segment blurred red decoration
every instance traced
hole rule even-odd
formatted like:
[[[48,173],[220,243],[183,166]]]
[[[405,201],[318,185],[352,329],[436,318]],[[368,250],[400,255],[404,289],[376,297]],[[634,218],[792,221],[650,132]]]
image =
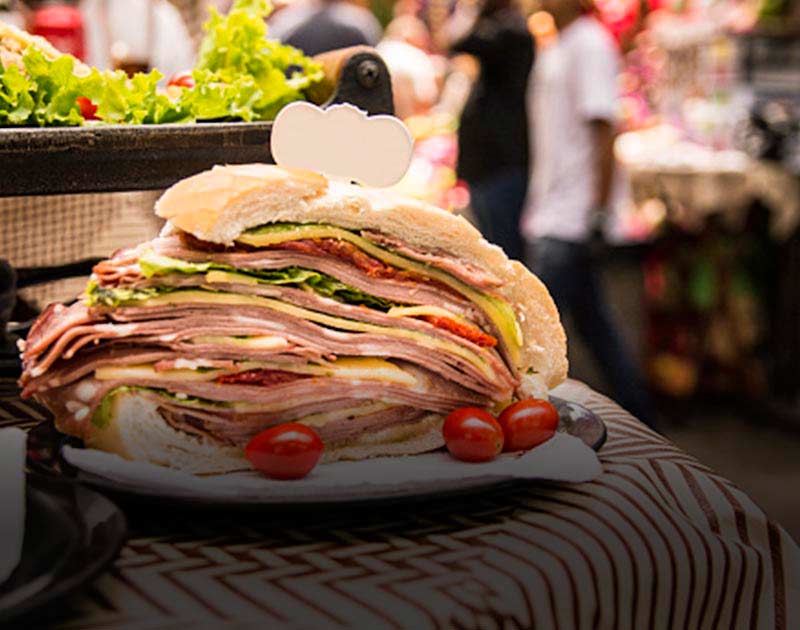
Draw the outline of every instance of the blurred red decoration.
[[[72,55],[85,61],[85,43],[84,22],[80,10],[76,7],[65,4],[49,4],[35,10],[31,16],[29,30],[32,34],[44,37],[55,47],[61,51]]]
[[[630,31],[637,25],[639,19],[640,7],[639,0],[596,0],[595,5],[600,19],[609,30],[617,41],[621,42],[628,36]]]

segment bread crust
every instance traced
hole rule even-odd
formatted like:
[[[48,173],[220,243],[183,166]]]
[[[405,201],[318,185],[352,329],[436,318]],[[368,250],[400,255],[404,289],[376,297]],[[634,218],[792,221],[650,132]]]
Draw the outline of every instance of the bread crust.
[[[520,372],[531,371],[549,390],[562,382],[567,376],[566,338],[556,306],[544,284],[517,261],[510,261],[501,248],[487,242],[476,228],[463,218],[429,204],[382,189],[373,189],[325,179],[321,176],[303,171],[293,171],[270,165],[239,165],[216,167],[180,182],[165,192],[156,205],[156,212],[176,227],[204,240],[229,245],[246,229],[273,222],[323,223],[354,230],[376,230],[427,250],[443,251],[478,267],[490,270],[505,283],[497,292],[514,307],[523,335]]]

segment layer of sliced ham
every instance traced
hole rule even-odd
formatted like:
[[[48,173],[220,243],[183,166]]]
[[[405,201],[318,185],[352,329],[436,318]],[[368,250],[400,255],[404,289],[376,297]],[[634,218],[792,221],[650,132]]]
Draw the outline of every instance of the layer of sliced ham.
[[[371,241],[395,252],[416,260],[441,268],[470,285],[483,289],[494,289],[503,285],[503,281],[494,274],[473,264],[443,252],[424,252],[395,238],[376,231],[363,231],[361,235]]]
[[[285,339],[291,347],[302,348],[305,356],[316,354],[323,357],[340,356],[367,356],[405,360],[442,374],[458,383],[499,400],[507,399],[518,383],[496,353],[476,347],[488,367],[492,378],[488,378],[471,363],[458,355],[422,346],[414,340],[401,339],[383,334],[335,330],[262,307],[237,305],[221,309],[215,304],[196,303],[177,306],[121,307],[107,313],[108,320],[65,329],[43,353],[42,343],[30,345],[23,354],[25,370],[22,381],[23,385],[44,375],[57,360],[70,360],[81,349],[100,344],[133,343],[184,350],[187,341],[197,337],[243,335],[277,335]],[[207,358],[219,359],[235,358],[232,347],[215,344]],[[430,329],[441,338],[450,337],[465,347],[474,345],[426,323],[415,321],[420,329]]]
[[[417,407],[399,406],[394,406],[384,410],[354,417],[334,420],[314,429],[325,443],[339,443],[349,441],[366,432],[381,430],[418,420],[429,414],[425,411],[421,410]]]
[[[377,310],[346,304],[333,299],[324,297],[315,293],[281,285],[256,285],[225,283],[207,283],[201,278],[194,278],[199,281],[196,286],[226,292],[268,297],[303,307],[307,309],[353,320],[395,328],[403,328],[420,331],[426,334],[446,339],[474,350],[481,348],[465,337],[454,334],[445,329],[431,324],[424,320],[407,317],[394,317]]]
[[[172,338],[170,334],[167,342],[199,336],[226,334],[278,334],[294,345],[315,350],[326,357],[339,356],[362,356],[405,360],[442,374],[457,382],[481,392],[493,394],[497,400],[507,400],[518,383],[497,355],[481,349],[489,376],[482,372],[471,362],[456,354],[433,348],[413,340],[399,338],[380,333],[334,330],[303,319],[298,319],[259,307],[237,306],[229,308],[227,314],[220,314],[218,308],[206,305],[186,305],[166,308],[163,315],[180,319]],[[153,321],[142,319],[158,315],[141,308],[131,307],[114,311],[113,318],[121,320],[123,326],[130,324],[149,326]],[[143,337],[142,342],[157,343],[164,337],[160,335]]]
[[[447,286],[429,280],[385,277],[375,278],[357,265],[332,255],[319,255],[292,248],[287,245],[255,250],[229,250],[217,251],[187,247],[185,238],[175,235],[155,239],[136,248],[118,251],[114,258],[95,267],[95,280],[102,286],[144,287],[149,286],[191,286],[201,280],[183,274],[146,278],[138,271],[137,257],[150,249],[161,255],[196,263],[214,262],[245,270],[271,270],[294,266],[317,270],[331,276],[352,287],[392,302],[442,307],[473,322],[478,326],[492,333],[499,342],[498,351],[510,366],[509,353],[498,331],[486,315],[470,301]],[[503,283],[493,274],[476,268],[453,257],[437,254],[428,254],[427,264],[441,263],[446,270],[470,284],[484,290],[493,288]]]
[[[184,288],[198,288],[272,298],[319,312],[380,325],[424,331],[435,336],[443,336],[458,343],[469,342],[464,337],[455,335],[440,327],[435,326],[423,320],[406,317],[392,317],[381,311],[358,305],[347,304],[319,294],[290,286],[280,285],[221,282],[208,282],[204,274],[176,274],[143,280],[138,286],[164,286]],[[96,312],[104,312],[104,308],[98,308]],[[464,312],[454,311],[457,316]]]
[[[331,377],[308,377],[267,387],[209,382],[179,381],[160,379],[132,378],[124,381],[100,380],[89,376],[69,385],[40,392],[39,397],[58,416],[61,427],[74,435],[83,436],[97,408],[108,393],[121,386],[137,387],[168,392],[173,398],[158,395],[159,405],[191,406],[193,414],[202,413],[210,429],[224,430],[234,423],[241,429],[259,430],[275,424],[300,419],[309,415],[357,406],[366,402],[382,402],[392,406],[406,406],[421,410],[444,413],[461,406],[487,405],[487,399],[441,377],[410,365],[403,365],[403,369],[413,374],[417,381],[414,387],[368,379],[356,381]],[[182,403],[181,398],[203,399],[217,404]],[[233,403],[250,405],[244,412],[232,407]]]
[[[319,271],[359,290],[395,303],[430,305],[445,308],[485,326],[489,326],[489,322],[480,310],[461,295],[444,286],[405,279],[376,278],[369,275],[354,265],[333,256],[319,256],[289,249],[276,248],[253,251],[229,252],[210,252],[187,248],[178,236],[158,238],[139,247],[118,252],[114,258],[100,263],[94,267],[94,276],[99,285],[104,287],[183,286],[192,281],[190,276],[172,275],[168,278],[162,277],[144,278],[137,264],[139,255],[150,249],[158,254],[195,263],[213,262],[245,270],[272,270],[290,267],[300,267]]]
[[[224,414],[205,412],[189,406],[161,400],[158,411],[167,424],[180,431],[224,444],[243,447],[255,435],[271,425],[255,418],[251,419],[231,418]],[[414,407],[397,405],[367,414],[333,420],[313,428],[325,444],[340,444],[354,439],[366,432],[382,430],[419,420],[426,416],[427,412]]]
[[[154,363],[162,368],[179,362],[206,361],[227,365],[243,361],[269,361],[282,364],[305,363],[310,360],[316,363],[323,363],[323,358],[316,352],[290,354],[265,351],[222,350],[215,344],[169,343],[160,347],[154,344],[141,345],[124,341],[104,343],[81,352],[71,360],[56,359],[41,376],[31,379],[29,371],[23,381],[24,388],[21,396],[27,398],[41,391],[64,386],[91,374],[98,368]]]
[[[82,302],[75,302],[68,306],[61,304],[49,304],[34,323],[29,332],[24,345],[23,360],[39,355],[50,346],[62,335],[74,327],[101,322],[103,321],[103,316],[93,312]]]
[[[392,268],[342,241],[298,241],[262,249],[205,247],[174,234],[120,252],[95,267],[93,279],[101,287],[139,288],[164,286],[260,296],[338,318],[373,326],[368,332],[345,330],[344,322],[320,324],[262,305],[219,305],[199,294],[196,302],[156,306],[87,307],[83,302],[48,307],[33,327],[23,349],[23,395],[39,397],[55,414],[63,431],[81,436],[105,394],[120,386],[138,387],[141,395],[152,397],[165,421],[180,431],[239,446],[268,426],[321,413],[340,412],[375,402],[383,406],[354,418],[340,417],[315,427],[326,443],[347,441],[362,433],[417,420],[432,412],[444,414],[460,406],[487,406],[510,398],[520,381],[510,369],[504,345],[478,344],[476,336],[459,334],[459,326],[492,332],[490,320],[476,305],[454,290],[423,275]],[[147,251],[189,262],[212,262],[243,270],[273,270],[294,267],[316,270],[354,288],[396,304],[436,306],[455,314],[448,327],[435,325],[435,318],[393,317],[381,310],[348,304],[294,286],[229,282],[208,283],[206,275],[174,273],[146,279],[137,261]],[[292,372],[290,364],[323,364],[341,357],[375,357],[388,360],[415,377],[415,385],[376,378],[349,379]],[[495,275],[442,252],[424,252],[377,232],[364,232],[365,237],[404,256],[444,270],[472,286],[489,292],[503,284]],[[285,368],[285,378],[267,378],[262,374],[234,376],[246,361],[262,361]],[[150,364],[156,372],[132,371],[127,381],[99,380],[95,372],[99,368]],[[172,370],[222,369],[226,377],[213,380],[184,380]],[[482,368],[458,353],[466,351],[479,358]],[[399,329],[418,334],[411,338],[390,334]]]

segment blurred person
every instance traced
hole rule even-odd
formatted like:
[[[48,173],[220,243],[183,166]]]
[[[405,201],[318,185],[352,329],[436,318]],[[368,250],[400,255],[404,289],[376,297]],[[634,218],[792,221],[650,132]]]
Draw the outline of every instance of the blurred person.
[[[296,0],[275,13],[269,21],[269,37],[298,48],[307,55],[311,56],[341,48],[358,45],[376,46],[381,37],[382,29],[376,17],[367,9],[347,0]]]
[[[585,11],[580,0],[543,0],[543,9],[552,14],[559,33],[555,41],[541,51],[532,78],[529,101],[531,108],[533,158],[532,185],[522,223],[523,234],[532,242],[528,261],[532,269],[548,287],[561,313],[571,316],[579,333],[600,365],[618,402],[643,421],[652,422],[651,405],[640,373],[613,319],[605,299],[600,277],[591,254],[591,246],[607,216],[626,199],[627,187],[621,172],[616,168],[613,149],[618,101],[617,85],[619,55],[612,37],[599,22]]]
[[[194,47],[188,30],[178,9],[169,0],[81,0],[80,6],[86,25],[87,64],[103,69],[124,69],[130,73],[138,71],[145,72],[156,67],[167,79],[175,73],[193,68],[195,55]]]
[[[480,70],[461,115],[458,137],[459,149],[457,173],[470,186],[471,206],[481,231],[488,240],[502,247],[510,258],[522,260],[524,253],[523,241],[519,231],[519,223],[526,193],[528,174],[528,130],[525,100],[527,81],[534,59],[534,45],[525,20],[511,0],[486,0],[474,16],[468,16],[469,8],[460,7],[448,27],[451,31],[450,53],[468,53],[479,60]],[[454,36],[451,32],[461,30],[463,34]]]
[[[75,57],[79,60],[85,61],[86,55],[84,19],[80,10],[76,5],[76,0],[29,0],[30,8],[24,12],[24,29],[30,33],[44,38],[57,50]]]
[[[11,25],[21,29],[25,28],[26,17],[25,14],[26,7],[18,0],[0,0],[0,21]]]
[[[402,119],[426,112],[436,103],[439,91],[438,82],[439,73],[432,57],[429,53],[431,42],[430,34],[426,25],[419,18],[406,14],[395,18],[387,27],[383,38],[376,48],[386,64],[391,74],[395,109],[395,114]]]

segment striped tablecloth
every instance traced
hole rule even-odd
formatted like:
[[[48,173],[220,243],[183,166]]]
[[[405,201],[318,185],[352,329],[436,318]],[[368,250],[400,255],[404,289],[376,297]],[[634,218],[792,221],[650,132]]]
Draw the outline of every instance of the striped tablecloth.
[[[180,513],[161,508],[128,509],[133,534],[113,568],[65,608],[61,628],[313,627],[407,628],[600,628],[605,629],[800,628],[800,549],[738,488],[639,423],[610,400],[571,380],[557,390],[558,395],[590,407],[606,421],[610,438],[600,453],[605,472],[595,482],[579,485],[535,484],[428,504],[404,504],[355,510],[294,513]],[[40,411],[8,396],[0,402],[0,423],[10,424],[40,419]]]

